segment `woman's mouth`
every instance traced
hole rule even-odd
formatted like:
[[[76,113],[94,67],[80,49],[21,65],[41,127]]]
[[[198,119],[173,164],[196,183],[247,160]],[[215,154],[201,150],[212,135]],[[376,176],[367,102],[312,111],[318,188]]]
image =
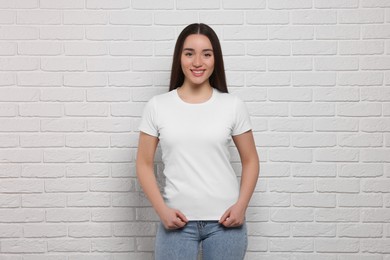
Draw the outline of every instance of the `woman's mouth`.
[[[191,70],[192,74],[196,77],[200,77],[203,76],[203,75],[205,71],[204,69],[200,70],[199,69],[195,70]]]

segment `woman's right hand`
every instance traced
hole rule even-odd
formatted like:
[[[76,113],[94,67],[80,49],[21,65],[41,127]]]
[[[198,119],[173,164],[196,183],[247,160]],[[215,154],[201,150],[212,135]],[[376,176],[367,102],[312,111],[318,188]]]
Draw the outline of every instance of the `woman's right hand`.
[[[174,229],[178,229],[183,227],[187,224],[188,220],[183,213],[176,209],[169,208],[167,205],[164,209],[159,212],[158,212],[163,225],[167,229],[173,230]]]

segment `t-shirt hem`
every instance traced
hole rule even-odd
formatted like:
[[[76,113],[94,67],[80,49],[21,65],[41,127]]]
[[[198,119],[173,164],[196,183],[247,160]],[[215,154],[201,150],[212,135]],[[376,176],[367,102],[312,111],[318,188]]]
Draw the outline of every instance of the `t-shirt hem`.
[[[244,133],[248,131],[252,130],[252,127],[247,127],[249,128],[244,128],[244,129],[235,133],[232,133],[232,136],[236,136]]]
[[[139,128],[139,131],[155,137],[158,137],[158,134],[155,133],[150,131],[143,128]]]

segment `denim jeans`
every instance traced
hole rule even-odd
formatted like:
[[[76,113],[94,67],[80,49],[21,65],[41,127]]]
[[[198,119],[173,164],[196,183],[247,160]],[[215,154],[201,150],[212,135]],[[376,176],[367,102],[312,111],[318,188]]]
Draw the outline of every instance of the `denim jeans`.
[[[202,260],[240,260],[244,259],[247,246],[247,234],[246,223],[239,227],[231,228],[227,228],[215,221],[189,221],[185,227],[174,230],[168,230],[160,223],[157,232],[155,246],[155,260],[196,260],[197,258],[199,249],[201,249],[202,256]]]

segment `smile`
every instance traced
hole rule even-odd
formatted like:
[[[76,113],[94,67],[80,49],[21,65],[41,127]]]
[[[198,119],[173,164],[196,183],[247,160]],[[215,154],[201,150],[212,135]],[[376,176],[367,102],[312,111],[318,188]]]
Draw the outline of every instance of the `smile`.
[[[191,70],[192,74],[197,77],[203,76],[203,75],[205,71],[206,70]]]

